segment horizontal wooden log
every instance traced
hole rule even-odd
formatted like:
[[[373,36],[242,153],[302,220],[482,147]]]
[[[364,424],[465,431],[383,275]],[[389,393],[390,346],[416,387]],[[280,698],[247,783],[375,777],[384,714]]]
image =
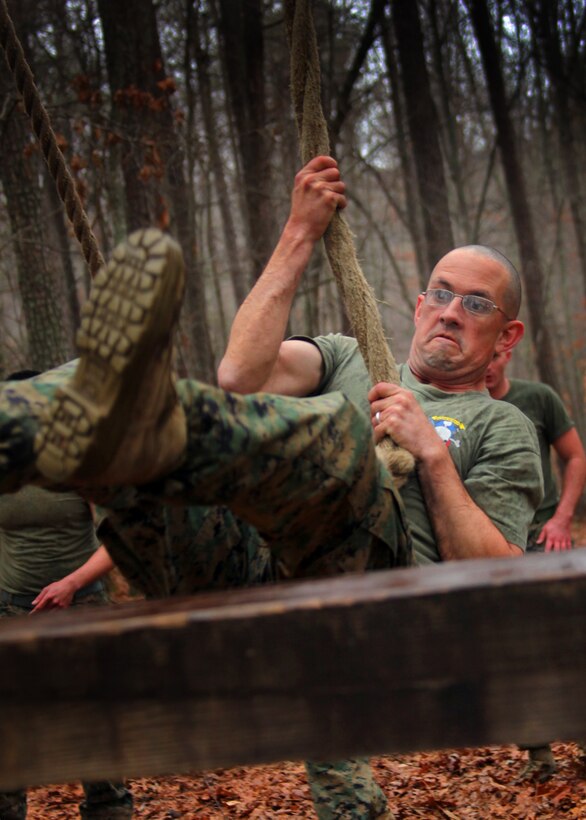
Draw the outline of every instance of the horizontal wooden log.
[[[27,784],[159,774],[234,765],[309,758],[317,759],[516,742],[528,743],[586,737],[586,707],[583,693],[586,682],[586,549],[569,553],[529,556],[519,560],[472,561],[215,594],[8,620],[0,623],[0,789]]]

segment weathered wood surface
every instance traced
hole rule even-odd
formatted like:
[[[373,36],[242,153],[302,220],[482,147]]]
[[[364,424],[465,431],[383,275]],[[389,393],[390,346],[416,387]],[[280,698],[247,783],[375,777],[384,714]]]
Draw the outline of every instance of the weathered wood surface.
[[[491,744],[586,738],[586,549],[514,560],[476,561],[215,594],[85,612],[75,611],[8,620],[0,624],[0,789],[25,784],[144,775],[303,758],[332,759],[359,754],[375,754]]]

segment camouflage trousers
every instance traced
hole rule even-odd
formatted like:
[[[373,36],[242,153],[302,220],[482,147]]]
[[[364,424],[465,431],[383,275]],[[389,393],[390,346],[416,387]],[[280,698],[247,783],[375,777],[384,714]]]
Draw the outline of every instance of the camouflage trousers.
[[[386,797],[374,778],[372,770],[367,760],[362,758],[354,758],[331,763],[309,761],[305,763],[307,775],[316,812],[320,820],[375,820],[375,818],[393,818],[388,808]]]
[[[412,563],[412,550],[402,504],[391,477],[375,455],[370,423],[340,392],[303,400],[267,394],[236,395],[189,379],[178,382],[178,394],[186,416],[188,440],[184,460],[174,471],[152,483],[135,487],[84,487],[83,494],[118,517],[132,511],[136,519],[150,505],[162,508],[201,506],[227,507],[234,518],[244,521],[269,548],[281,578],[329,576],[347,572],[403,566]],[[40,412],[59,384],[71,374],[73,362],[27,382],[8,383],[0,386],[0,493],[15,489],[27,482],[50,486],[35,470],[34,439]],[[158,512],[158,519],[173,523],[176,529],[193,529],[193,516]],[[213,525],[205,531],[214,538]],[[198,550],[204,534],[199,533]]]
[[[133,797],[123,783],[106,781],[100,782],[82,782],[85,799],[80,806],[80,816],[86,820],[129,820],[133,814]],[[8,792],[0,792],[0,820],[25,820],[27,813],[27,791],[25,787]],[[0,603],[0,619],[18,616],[28,616],[31,608],[7,603]],[[81,606],[102,605],[109,602],[104,592],[95,592],[73,602],[71,606]],[[88,729],[91,733],[91,725]]]
[[[325,576],[411,565],[412,547],[402,505],[389,474],[376,457],[369,422],[340,392],[305,400],[264,394],[240,396],[186,379],[178,383],[178,392],[187,419],[188,441],[185,458],[175,471],[146,486],[84,489],[84,493],[108,513],[99,533],[116,563],[134,585],[152,597],[290,578]],[[30,382],[23,393],[22,383],[0,390],[0,487],[27,481],[42,482],[34,469],[32,441],[40,408],[69,370],[65,367]],[[308,764],[308,773],[318,817],[357,820],[384,816],[386,801],[365,759]]]

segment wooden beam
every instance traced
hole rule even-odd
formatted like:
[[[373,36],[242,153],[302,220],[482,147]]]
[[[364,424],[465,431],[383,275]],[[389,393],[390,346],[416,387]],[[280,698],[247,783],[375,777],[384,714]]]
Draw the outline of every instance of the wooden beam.
[[[86,611],[72,611],[3,621],[0,625],[0,789],[30,784],[157,774],[302,758],[335,759],[358,754],[377,754],[514,742],[528,743],[586,737],[586,703],[582,695],[586,681],[586,549],[569,553],[529,556],[519,560],[483,560],[314,581]]]

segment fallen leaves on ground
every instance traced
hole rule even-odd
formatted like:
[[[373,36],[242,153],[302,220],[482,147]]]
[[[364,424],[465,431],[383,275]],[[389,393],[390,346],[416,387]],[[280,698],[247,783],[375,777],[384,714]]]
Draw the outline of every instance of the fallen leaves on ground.
[[[586,816],[586,763],[579,748],[573,743],[554,743],[553,748],[559,770],[545,783],[516,781],[524,765],[526,755],[513,746],[455,750],[373,758],[372,762],[376,778],[385,792],[398,820],[583,820]],[[278,818],[315,818],[303,764],[287,762],[268,766],[246,767],[156,778],[141,778],[128,781],[135,800],[135,817],[139,820],[222,820],[226,818],[245,818],[249,820],[271,820]],[[29,820],[70,820],[79,816],[77,807],[83,796],[79,784],[42,787],[29,790]]]

